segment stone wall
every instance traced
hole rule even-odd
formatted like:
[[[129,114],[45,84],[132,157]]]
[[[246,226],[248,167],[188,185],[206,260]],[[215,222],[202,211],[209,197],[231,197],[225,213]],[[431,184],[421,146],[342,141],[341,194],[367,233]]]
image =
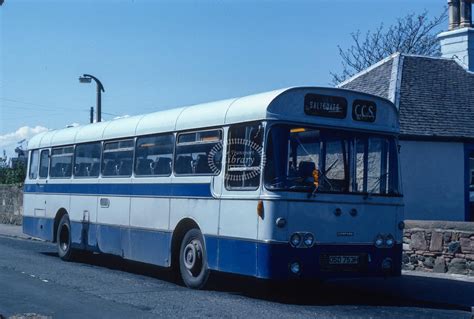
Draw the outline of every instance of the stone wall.
[[[21,225],[22,220],[23,206],[23,194],[21,185],[0,185],[0,223]]]
[[[456,222],[434,221],[406,221],[406,225],[403,240],[403,269],[442,273],[449,273],[469,275],[474,276],[474,222]]]

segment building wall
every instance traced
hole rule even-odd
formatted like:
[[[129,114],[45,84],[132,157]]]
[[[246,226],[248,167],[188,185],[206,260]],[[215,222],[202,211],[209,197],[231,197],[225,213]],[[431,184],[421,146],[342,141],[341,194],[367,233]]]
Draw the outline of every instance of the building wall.
[[[406,221],[403,239],[403,269],[443,273],[451,273],[469,275],[474,276],[474,223],[443,221]]]
[[[9,224],[21,224],[22,220],[23,206],[23,193],[21,185],[0,185],[0,223]]]
[[[401,147],[400,156],[404,198],[405,202],[405,219],[420,220],[440,220],[461,221],[465,220],[465,176],[464,147],[463,143],[414,141],[400,141]]]

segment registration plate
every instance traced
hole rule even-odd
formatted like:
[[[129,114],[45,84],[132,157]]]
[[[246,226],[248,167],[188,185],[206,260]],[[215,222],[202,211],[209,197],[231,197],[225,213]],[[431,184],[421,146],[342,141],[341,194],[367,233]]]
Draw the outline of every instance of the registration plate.
[[[329,256],[328,264],[331,265],[357,265],[359,262],[359,256]]]

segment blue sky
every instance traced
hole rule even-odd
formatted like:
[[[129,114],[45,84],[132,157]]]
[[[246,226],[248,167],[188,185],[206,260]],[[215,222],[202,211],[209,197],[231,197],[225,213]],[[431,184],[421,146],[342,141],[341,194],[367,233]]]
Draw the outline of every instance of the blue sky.
[[[398,0],[228,1],[81,0],[43,1],[6,0],[0,8],[0,150],[5,149],[11,154],[16,142],[44,129],[62,128],[71,123],[88,124],[90,106],[95,106],[95,84],[79,84],[77,77],[84,73],[90,73],[102,80],[106,91],[103,95],[103,111],[105,120],[118,116],[140,114],[173,107],[245,95],[295,85],[330,85],[330,71],[340,71],[340,62],[337,45],[350,46],[350,33],[359,29],[363,32],[375,28],[382,22],[390,25],[399,17],[411,12],[420,12],[427,8],[432,14],[440,14],[447,0]]]

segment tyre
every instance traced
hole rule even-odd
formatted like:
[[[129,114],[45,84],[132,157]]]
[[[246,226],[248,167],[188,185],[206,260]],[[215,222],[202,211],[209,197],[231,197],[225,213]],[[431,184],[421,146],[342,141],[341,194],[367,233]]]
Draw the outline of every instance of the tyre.
[[[74,251],[71,247],[71,230],[69,218],[66,213],[61,219],[58,225],[57,232],[57,238],[56,238],[58,253],[59,257],[63,260],[68,261],[72,260]]]
[[[208,268],[206,251],[202,234],[199,229],[194,228],[188,231],[183,238],[180,249],[179,258],[179,267],[182,280],[187,287],[194,289],[202,289],[206,284],[209,277],[210,270]]]

